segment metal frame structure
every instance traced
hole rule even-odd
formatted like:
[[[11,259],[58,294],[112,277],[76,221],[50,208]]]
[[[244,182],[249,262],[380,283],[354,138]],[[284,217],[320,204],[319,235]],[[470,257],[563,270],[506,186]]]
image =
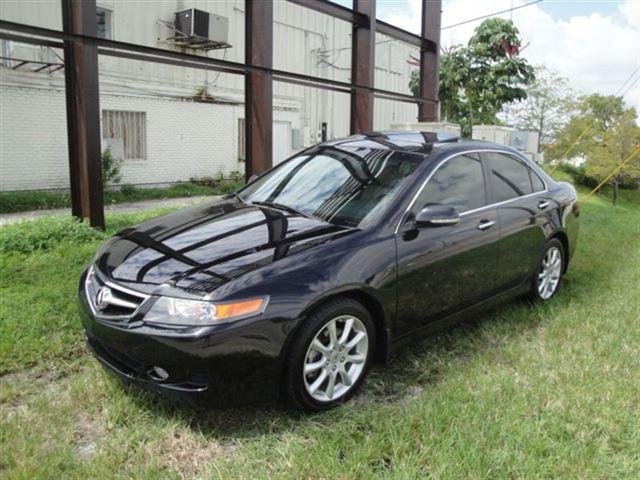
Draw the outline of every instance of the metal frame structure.
[[[438,58],[441,10],[441,0],[422,0],[422,34],[415,35],[375,18],[376,0],[354,0],[354,8],[350,9],[326,0],[288,0],[293,3],[350,23],[352,27],[352,73],[350,82],[346,82],[273,69],[273,0],[245,0],[245,63],[236,62],[96,37],[96,0],[62,0],[63,31],[49,29],[0,20],[0,39],[64,49],[65,58],[65,74],[72,215],[82,219],[87,218],[94,227],[104,228],[104,213],[101,171],[98,55],[102,55],[245,75],[246,177],[261,173],[272,166],[272,140],[273,80],[345,93],[351,96],[351,134],[373,130],[373,99],[378,98],[419,104],[419,121],[437,121]],[[420,48],[420,82],[418,96],[374,88],[375,36],[377,32]]]

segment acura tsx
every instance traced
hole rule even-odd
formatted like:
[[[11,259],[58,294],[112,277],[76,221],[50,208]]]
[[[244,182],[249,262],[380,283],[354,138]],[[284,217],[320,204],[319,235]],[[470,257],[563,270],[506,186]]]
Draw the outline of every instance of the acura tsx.
[[[397,346],[476,315],[478,311],[506,299],[527,295],[533,300],[548,301],[555,295],[575,249],[580,208],[572,185],[555,181],[533,162],[510,147],[424,132],[376,132],[315,145],[284,161],[225,198],[165,215],[121,231],[102,245],[80,281],[79,290],[83,328],[88,345],[102,363],[122,377],[155,390],[216,404],[243,403],[282,398],[298,409],[324,410],[347,400],[357,391],[374,359],[385,360]]]

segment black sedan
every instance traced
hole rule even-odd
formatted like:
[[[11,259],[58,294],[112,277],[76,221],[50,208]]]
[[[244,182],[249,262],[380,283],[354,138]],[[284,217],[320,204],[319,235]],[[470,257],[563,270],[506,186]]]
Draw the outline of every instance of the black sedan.
[[[544,302],[555,294],[575,248],[578,232],[579,203],[573,186],[553,180],[538,166],[513,149],[489,143],[464,141],[431,133],[389,132],[355,136],[314,146],[276,166],[225,199],[182,210],[124,230],[103,244],[81,280],[79,291],[84,330],[90,347],[102,363],[123,377],[158,390],[214,404],[242,403],[281,398],[300,409],[321,410],[345,401],[359,388],[373,359],[385,360],[395,347],[421,333],[435,332],[504,299],[525,295]]]

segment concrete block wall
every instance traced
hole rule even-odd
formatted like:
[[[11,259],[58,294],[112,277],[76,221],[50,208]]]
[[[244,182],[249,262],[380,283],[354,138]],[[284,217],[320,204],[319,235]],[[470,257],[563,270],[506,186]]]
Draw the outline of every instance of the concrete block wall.
[[[188,180],[193,177],[214,176],[221,174],[227,177],[231,172],[245,169],[243,164],[237,162],[237,116],[236,107],[225,105],[159,98],[116,96],[109,95],[101,97],[101,109],[146,112],[146,140],[147,158],[143,160],[124,160],[122,183],[138,184],[174,182]]]
[[[69,188],[69,166],[68,159],[65,97],[63,92],[43,89],[12,87],[0,87],[0,191],[45,188]]]
[[[141,184],[156,184],[183,181],[196,177],[223,175],[228,176],[235,171],[244,172],[244,165],[237,160],[237,146],[238,142],[237,119],[245,114],[242,106],[212,104],[174,99],[117,95],[101,95],[101,109],[146,112],[146,138],[147,158],[143,160],[124,160],[122,183]],[[23,88],[3,85],[0,90],[0,191],[65,188],[69,187],[65,100],[63,91],[57,89]]]

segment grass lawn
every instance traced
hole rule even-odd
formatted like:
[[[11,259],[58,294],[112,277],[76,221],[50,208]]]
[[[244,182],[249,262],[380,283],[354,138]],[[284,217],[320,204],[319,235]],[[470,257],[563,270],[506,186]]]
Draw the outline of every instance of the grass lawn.
[[[132,186],[127,186],[114,190],[108,190],[104,192],[104,201],[106,205],[133,202],[142,200],[175,198],[208,195],[220,195],[229,193],[239,188],[243,183],[242,181],[230,181],[214,186],[202,185],[190,182],[180,182],[167,187],[149,188],[140,188]],[[0,214],[36,210],[66,208],[71,208],[70,192],[50,191],[20,191],[18,192],[0,192]]]
[[[355,401],[331,412],[304,416],[277,407],[236,409],[200,412],[176,408],[135,390],[124,388],[91,358],[83,344],[75,303],[76,281],[103,236],[78,227],[64,239],[47,234],[48,230],[69,231],[69,225],[12,225],[0,231],[1,282],[0,286],[1,448],[0,473],[3,478],[293,478],[553,478],[640,478],[640,210],[637,193],[614,208],[603,198],[583,198],[582,230],[578,249],[557,298],[545,305],[509,304],[437,336],[416,341],[384,366],[376,366]],[[147,215],[108,217],[110,232]]]

